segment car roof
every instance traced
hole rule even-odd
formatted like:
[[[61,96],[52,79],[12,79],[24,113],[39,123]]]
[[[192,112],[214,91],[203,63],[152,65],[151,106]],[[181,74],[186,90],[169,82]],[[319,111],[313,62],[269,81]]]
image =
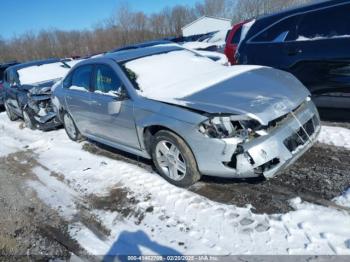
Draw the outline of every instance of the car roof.
[[[343,1],[345,0],[327,0],[329,1],[324,1],[306,5],[304,5],[300,7],[288,9],[280,12],[263,16],[257,18],[254,24],[250,30],[249,31],[244,41],[246,41],[259,32],[267,27],[280,20],[289,16],[295,15],[299,13],[303,13],[317,9],[319,9],[345,4],[350,4],[349,0]]]
[[[27,62],[19,64],[14,65],[9,67],[8,69],[20,70],[21,69],[32,66],[38,66],[46,64],[54,63],[59,62],[62,60],[60,59],[53,58],[51,59],[39,60]]]
[[[7,63],[0,64],[0,69],[6,68],[17,64],[19,63],[16,61],[11,61],[9,62],[5,62]]]
[[[171,44],[158,45],[154,46],[149,46],[140,48],[132,49],[128,49],[112,53],[108,53],[103,56],[103,58],[107,58],[112,59],[119,63],[147,56],[159,54],[179,50],[183,50],[185,49],[176,44],[170,42]]]
[[[166,44],[170,44],[174,42],[172,42],[167,40],[156,40],[154,41],[150,41],[127,46],[115,49],[107,53],[112,53],[122,51],[133,49],[135,49],[147,47],[158,45]]]

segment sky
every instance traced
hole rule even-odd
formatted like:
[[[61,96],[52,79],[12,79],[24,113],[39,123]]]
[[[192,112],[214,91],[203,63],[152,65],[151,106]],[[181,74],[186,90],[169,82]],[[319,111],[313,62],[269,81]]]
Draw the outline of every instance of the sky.
[[[14,36],[30,31],[37,32],[43,29],[57,28],[63,30],[84,29],[88,29],[111,16],[123,2],[127,2],[133,11],[143,11],[148,14],[160,11],[166,6],[173,6],[177,4],[192,5],[196,2],[200,2],[202,0],[1,0],[0,25],[0,34],[3,38],[8,39]]]

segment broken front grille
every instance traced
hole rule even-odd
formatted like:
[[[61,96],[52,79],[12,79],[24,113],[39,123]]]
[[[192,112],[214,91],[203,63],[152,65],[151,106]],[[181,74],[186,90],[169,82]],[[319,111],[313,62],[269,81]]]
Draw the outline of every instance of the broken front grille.
[[[316,116],[315,116],[308,121],[304,124],[304,125],[294,132],[294,134],[284,140],[284,144],[288,149],[290,152],[294,152],[299,146],[303,146],[315,132],[316,128],[319,124],[319,122]]]

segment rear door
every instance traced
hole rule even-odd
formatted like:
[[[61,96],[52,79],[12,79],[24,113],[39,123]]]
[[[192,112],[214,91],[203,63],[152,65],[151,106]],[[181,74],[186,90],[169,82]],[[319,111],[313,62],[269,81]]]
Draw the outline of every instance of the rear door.
[[[295,41],[297,37],[296,32],[298,23],[300,19],[299,14],[276,22],[268,27],[246,42],[245,47],[246,50],[242,56],[247,56],[239,58],[245,63],[263,65],[265,65],[281,69],[287,70],[294,64],[295,60],[300,53],[298,45]]]
[[[91,129],[90,120],[90,113],[91,87],[92,82],[93,70],[93,65],[82,65],[74,70],[62,85],[67,89],[65,99],[68,110],[72,117],[80,132],[84,134],[88,134]]]
[[[111,65],[107,64],[98,64],[95,66],[94,81],[94,91],[91,95],[91,108],[90,119],[93,132],[93,135],[106,140],[138,149],[140,148],[133,115],[133,102],[127,95],[123,84],[118,75]]]
[[[318,106],[323,107],[331,107],[350,108],[350,2],[324,9],[317,10],[304,14],[301,18],[298,26],[296,42],[300,53],[296,57],[295,63],[291,66],[290,71],[300,79],[311,91]]]

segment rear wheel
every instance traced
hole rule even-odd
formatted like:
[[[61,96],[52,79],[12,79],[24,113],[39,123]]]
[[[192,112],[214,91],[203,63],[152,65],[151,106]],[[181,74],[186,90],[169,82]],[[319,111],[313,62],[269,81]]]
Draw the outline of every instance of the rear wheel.
[[[196,161],[194,157],[192,152],[183,139],[178,136],[170,131],[163,130],[156,133],[154,137],[152,148],[152,155],[153,161],[159,173],[168,181],[173,184],[177,186],[183,187],[187,187],[192,185],[199,180],[201,176],[198,170]]]
[[[7,115],[10,120],[13,121],[17,120],[19,118],[16,114],[15,115],[12,111],[6,100],[4,103],[4,104]]]
[[[78,141],[82,139],[82,137],[73,120],[69,113],[65,112],[63,118],[63,123],[67,134],[70,139],[74,141]]]

